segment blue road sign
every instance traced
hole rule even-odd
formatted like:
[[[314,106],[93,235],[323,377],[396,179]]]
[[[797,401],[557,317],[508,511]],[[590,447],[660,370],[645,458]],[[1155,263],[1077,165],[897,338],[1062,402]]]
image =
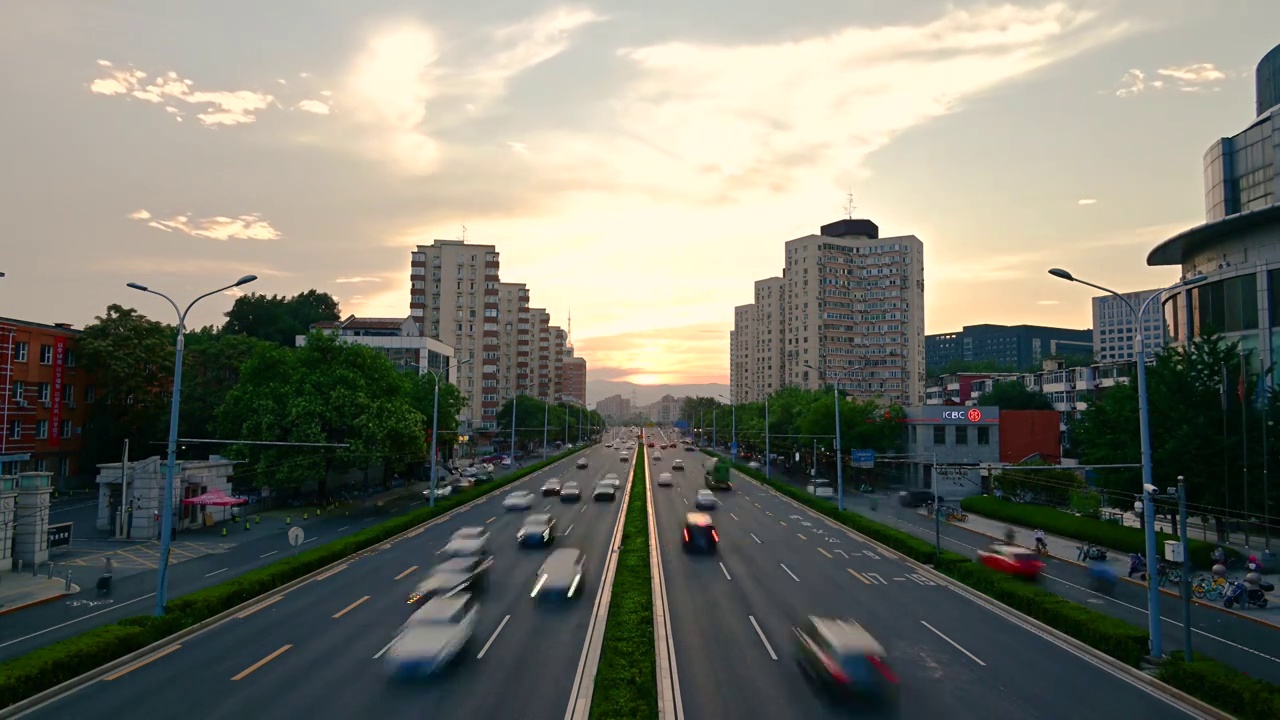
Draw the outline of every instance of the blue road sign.
[[[875,464],[876,452],[873,450],[862,450],[856,449],[850,451],[850,459],[851,463],[854,467],[865,468],[873,468]]]
[[[736,455],[738,451],[738,447],[737,443],[731,443],[730,448],[730,452],[731,454]]]

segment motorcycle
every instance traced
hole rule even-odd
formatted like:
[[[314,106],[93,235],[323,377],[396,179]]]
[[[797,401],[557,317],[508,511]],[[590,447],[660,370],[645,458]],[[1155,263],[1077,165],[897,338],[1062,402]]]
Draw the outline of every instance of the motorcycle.
[[[1257,587],[1247,587],[1243,581],[1237,580],[1229,586],[1224,599],[1224,607],[1231,608],[1238,603],[1243,608],[1252,607],[1265,608],[1268,604],[1266,593],[1274,590],[1274,584],[1264,581],[1259,583]]]
[[[1093,561],[1106,562],[1108,555],[1106,548],[1090,545],[1078,546],[1079,552],[1079,560],[1086,562]]]
[[[1114,591],[1118,582],[1117,576],[1110,568],[1100,561],[1094,561],[1089,564],[1088,574],[1089,578],[1089,586],[1092,591],[1104,594],[1111,595]]]
[[[1147,580],[1147,564],[1145,558],[1141,555],[1137,553],[1130,553],[1129,558],[1130,562],[1128,575],[1131,579],[1135,574],[1140,574],[1140,579],[1144,581]]]

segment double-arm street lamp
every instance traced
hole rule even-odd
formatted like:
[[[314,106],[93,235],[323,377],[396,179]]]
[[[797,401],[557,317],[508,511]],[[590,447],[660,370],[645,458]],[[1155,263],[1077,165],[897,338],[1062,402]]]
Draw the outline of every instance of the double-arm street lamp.
[[[439,388],[441,380],[441,374],[470,363],[471,359],[469,358],[440,370],[417,366],[428,371],[433,377],[433,405],[431,441],[430,490],[429,501],[429,507],[435,507],[437,487],[437,447]]]
[[[717,397],[731,401],[731,420],[732,424],[731,429],[731,462],[736,463],[736,459],[738,447],[736,432],[736,404],[733,398],[721,394]]]
[[[166,485],[163,494],[163,513],[161,517],[160,542],[160,555],[158,559],[156,602],[155,615],[163,615],[167,597],[167,576],[173,531],[175,467],[180,406],[183,359],[185,343],[185,320],[192,307],[201,300],[216,294],[251,283],[257,279],[257,275],[245,275],[232,284],[203,294],[195,298],[184,310],[169,296],[138,283],[127,283],[127,287],[164,298],[173,306],[178,318],[169,432],[167,447]]]
[[[835,454],[837,473],[837,502],[839,510],[844,511],[844,504],[842,460],[840,412],[841,397],[839,387],[839,381],[865,367],[860,365],[846,369],[841,372],[828,373],[834,377],[832,384],[835,403]],[[823,375],[829,374],[805,362],[804,367],[814,370]]]
[[[1207,278],[1203,275],[1183,279],[1151,295],[1138,308],[1122,294],[1110,289],[1078,278],[1062,268],[1053,268],[1048,271],[1054,277],[1090,287],[1118,298],[1134,316],[1135,334],[1141,453],[1143,511],[1146,539],[1145,546],[1148,568],[1156,568],[1159,561],[1156,536],[1155,507],[1151,495],[1157,491],[1152,478],[1152,458],[1146,373],[1146,352],[1144,334],[1143,318],[1152,301],[1162,297],[1168,292],[1202,282]],[[1148,572],[1148,605],[1150,648],[1152,658],[1162,658],[1162,644],[1158,573]]]

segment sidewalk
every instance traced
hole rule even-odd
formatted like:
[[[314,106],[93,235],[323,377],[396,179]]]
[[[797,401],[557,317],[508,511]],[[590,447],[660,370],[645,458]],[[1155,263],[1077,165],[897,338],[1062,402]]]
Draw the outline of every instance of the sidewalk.
[[[9,571],[0,572],[0,615],[2,615],[56,600],[62,597],[76,594],[81,590],[77,585],[71,584],[68,590],[65,578],[54,577],[50,580],[44,571],[34,577],[28,569],[23,572]]]
[[[1280,599],[1272,593],[1268,597],[1271,602],[1266,608],[1251,608],[1245,612],[1224,607],[1221,600],[1214,601],[1192,598],[1192,602],[1205,607],[1247,618],[1280,628]],[[968,512],[968,520],[964,522],[952,522],[952,524],[990,538],[994,541],[1003,542],[1006,529],[1010,524]],[[1079,557],[1081,541],[1045,533],[1045,540],[1051,557],[1059,561],[1085,566]],[[1137,573],[1130,579],[1128,554],[1108,548],[1107,566],[1114,571],[1121,580],[1145,587],[1147,583]],[[1034,549],[1034,529],[1013,525],[1016,543]],[[1181,597],[1179,586],[1162,586],[1159,591],[1174,597]],[[1280,577],[1273,575],[1263,575],[1263,580],[1280,585]],[[1240,571],[1230,571],[1227,580],[1241,579],[1244,573]],[[1194,571],[1192,577],[1192,583],[1199,576],[1209,574],[1202,571]],[[919,514],[928,518],[928,513],[922,509]]]

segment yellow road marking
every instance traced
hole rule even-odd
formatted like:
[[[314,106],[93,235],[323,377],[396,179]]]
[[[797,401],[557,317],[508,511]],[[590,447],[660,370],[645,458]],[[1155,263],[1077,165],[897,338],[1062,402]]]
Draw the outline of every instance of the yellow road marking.
[[[871,580],[864,576],[852,570],[847,568],[847,571],[854,576],[866,584],[873,584]]]
[[[334,620],[340,618],[372,597],[367,595],[352,603],[342,610],[332,616]]]
[[[285,598],[284,595],[278,595],[265,602],[257,605],[235,616],[238,619],[243,619]]]
[[[113,681],[131,672],[147,665],[181,648],[181,644],[176,644],[166,648],[147,658],[115,673],[105,678],[106,681]]]
[[[829,558],[833,558],[833,556],[824,549],[818,546],[817,550],[821,553]]]
[[[246,677],[293,647],[291,644],[287,644],[250,666],[240,673],[230,679],[233,681],[238,681]]]
[[[417,570],[420,567],[416,565],[412,566],[395,577],[394,579],[397,580],[401,579],[413,572]]]

